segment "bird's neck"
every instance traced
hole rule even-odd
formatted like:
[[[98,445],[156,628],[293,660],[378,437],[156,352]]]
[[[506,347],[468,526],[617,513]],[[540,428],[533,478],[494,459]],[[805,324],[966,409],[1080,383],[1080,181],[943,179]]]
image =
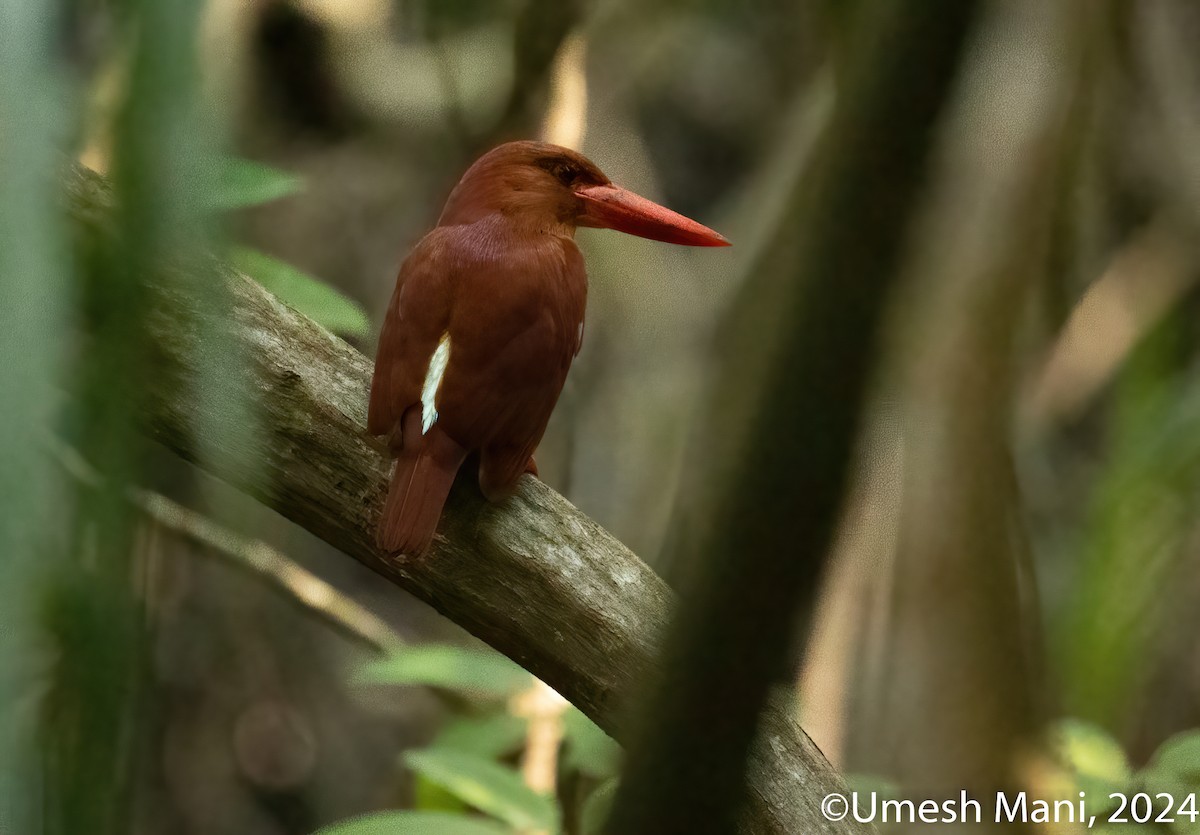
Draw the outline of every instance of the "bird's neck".
[[[573,240],[574,227],[557,224],[540,224],[526,222],[528,218],[507,216],[494,212],[467,223],[440,223],[439,226],[456,226],[461,228],[460,240],[466,243],[477,254],[501,257],[513,247],[531,247],[538,248],[550,235]]]

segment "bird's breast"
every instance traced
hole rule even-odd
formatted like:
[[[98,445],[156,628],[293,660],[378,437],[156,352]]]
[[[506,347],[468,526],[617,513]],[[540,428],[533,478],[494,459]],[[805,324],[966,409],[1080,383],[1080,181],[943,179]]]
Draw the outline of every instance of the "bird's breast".
[[[586,301],[586,276],[581,258],[572,241],[549,235],[536,235],[490,241],[480,252],[485,255],[464,266],[456,290],[451,323],[452,338],[477,342],[479,350],[499,352],[511,343],[523,341],[543,350],[547,360],[567,349],[573,357],[584,316]]]

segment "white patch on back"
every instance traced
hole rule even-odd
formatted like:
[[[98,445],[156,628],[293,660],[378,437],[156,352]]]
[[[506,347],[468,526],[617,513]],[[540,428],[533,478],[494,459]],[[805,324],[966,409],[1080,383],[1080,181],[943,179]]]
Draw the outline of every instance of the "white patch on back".
[[[426,434],[439,417],[436,407],[436,397],[449,362],[450,352],[450,338],[448,332],[442,336],[436,349],[430,359],[421,394],[422,414],[422,434]]]

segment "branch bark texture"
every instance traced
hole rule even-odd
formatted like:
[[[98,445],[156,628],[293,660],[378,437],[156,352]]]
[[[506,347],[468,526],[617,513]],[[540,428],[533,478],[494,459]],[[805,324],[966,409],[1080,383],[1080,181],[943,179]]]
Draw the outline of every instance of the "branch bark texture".
[[[141,418],[148,432],[167,447],[264,503],[435,608],[551,685],[618,740],[626,738],[626,703],[641,681],[654,672],[660,639],[675,605],[667,584],[617,540],[542,482],[525,477],[515,497],[498,506],[486,503],[468,478],[455,486],[433,551],[419,560],[386,558],[374,546],[374,531],[386,488],[389,463],[365,429],[371,362],[358,351],[283,304],[252,280],[215,261],[177,269],[202,272],[226,284],[233,298],[232,315],[222,322],[204,321],[213,310],[182,289],[188,282],[156,279],[151,321],[155,374],[146,380]],[[769,708],[751,766],[752,798],[743,829],[752,833],[847,833],[872,831],[853,822],[825,822],[818,807],[825,793],[842,790],[841,779],[783,708]],[[222,425],[205,413],[220,406],[203,397],[200,364],[206,349],[202,335],[226,327],[248,360],[246,385],[252,386],[264,426],[259,442],[202,437],[205,428]],[[69,208],[85,237],[104,233],[110,198],[102,178],[75,168],[66,176]],[[203,459],[198,451],[238,442],[215,461]]]

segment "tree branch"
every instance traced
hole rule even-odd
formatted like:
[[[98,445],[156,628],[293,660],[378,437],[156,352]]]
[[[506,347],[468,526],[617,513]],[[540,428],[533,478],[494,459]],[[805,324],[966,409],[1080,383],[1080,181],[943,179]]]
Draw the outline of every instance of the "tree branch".
[[[234,302],[230,319],[212,322],[213,309],[184,290],[189,281],[155,278],[151,284],[156,296],[150,316],[155,372],[146,379],[141,416],[148,432],[164,445],[282,514],[430,605],[548,683],[620,741],[626,734],[626,701],[655,665],[659,643],[675,602],[667,585],[621,543],[539,480],[524,478],[515,497],[499,506],[488,504],[466,477],[453,490],[434,549],[422,559],[386,558],[374,546],[374,533],[390,464],[364,428],[372,363],[352,347],[278,301],[259,285],[219,262],[179,265],[179,272],[225,282]],[[872,831],[854,823],[824,821],[818,807],[825,793],[843,789],[839,776],[784,710],[769,710],[751,768],[752,800],[744,831],[755,833],[844,833]],[[211,412],[221,405],[203,396],[201,385],[202,335],[227,327],[248,362],[245,374],[260,407],[263,429],[256,444],[241,438],[203,438],[202,433],[222,424]],[[68,207],[84,240],[105,235],[112,199],[101,177],[75,167],[66,176]],[[225,447],[218,461],[201,460],[199,450]]]

